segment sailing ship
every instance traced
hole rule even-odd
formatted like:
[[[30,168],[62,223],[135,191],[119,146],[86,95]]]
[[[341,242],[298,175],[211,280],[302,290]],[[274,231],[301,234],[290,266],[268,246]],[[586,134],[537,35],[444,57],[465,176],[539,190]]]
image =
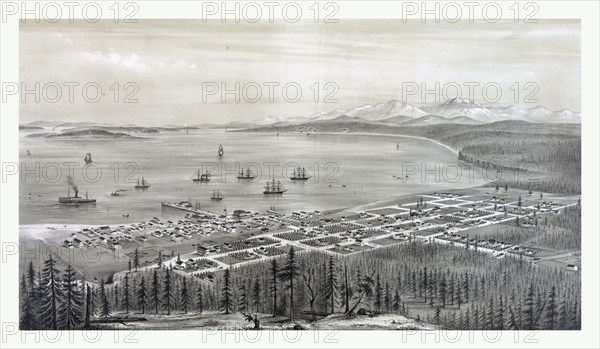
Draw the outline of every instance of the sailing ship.
[[[396,149],[399,150],[400,146],[399,141],[396,146]]]
[[[218,190],[214,190],[212,196],[211,195],[211,200],[222,200],[224,198],[220,193]]]
[[[245,172],[243,167],[240,172],[238,174],[237,179],[254,179],[256,176],[249,168],[248,169],[247,167]]]
[[[88,164],[86,163],[91,163],[92,161],[92,157],[91,153],[87,153],[84,158],[85,163]]]
[[[138,179],[137,183],[135,186],[136,189],[146,189],[150,187],[151,186],[149,182],[144,179],[146,178],[142,177],[141,180],[141,182],[139,178]]]
[[[280,182],[281,181],[276,181],[273,179],[272,181],[268,181],[266,182],[266,186],[264,188],[263,194],[282,194],[287,191]]]
[[[224,150],[222,145],[219,145],[218,152],[218,154],[220,157],[224,155]]]
[[[210,175],[207,171],[205,174],[201,174],[199,169],[198,171],[196,171],[192,177],[192,179],[195,183],[196,182],[206,183],[210,181]]]
[[[298,168],[294,168],[293,171],[292,175],[290,176],[290,180],[300,180],[304,181],[309,179],[311,176],[306,174],[305,168],[299,166]]]

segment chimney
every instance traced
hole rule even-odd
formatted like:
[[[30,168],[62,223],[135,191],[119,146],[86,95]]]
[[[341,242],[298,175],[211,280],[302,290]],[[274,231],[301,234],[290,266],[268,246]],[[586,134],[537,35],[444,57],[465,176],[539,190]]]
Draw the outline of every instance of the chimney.
[[[75,196],[73,197],[78,198],[78,189],[74,189],[75,192]]]

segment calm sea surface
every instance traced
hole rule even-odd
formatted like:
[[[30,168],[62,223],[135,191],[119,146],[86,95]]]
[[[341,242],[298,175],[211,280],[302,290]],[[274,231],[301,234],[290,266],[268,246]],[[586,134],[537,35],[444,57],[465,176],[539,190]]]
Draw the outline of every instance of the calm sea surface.
[[[410,176],[405,183],[393,176],[401,176],[403,164],[412,163],[432,169],[456,162],[456,155],[447,149],[429,141],[407,138],[344,134],[338,135],[316,134],[309,135],[236,133],[220,130],[202,130],[188,133],[178,132],[144,136],[144,140],[52,139],[25,137],[29,132],[21,132],[20,145],[21,169],[28,169],[30,174],[22,175],[20,186],[20,224],[53,223],[108,224],[143,221],[155,216],[168,219],[182,217],[181,212],[161,207],[160,203],[189,200],[212,212],[231,212],[236,209],[264,211],[272,207],[283,212],[298,210],[323,210],[356,206],[403,195],[476,186],[485,183],[479,174],[470,179],[465,169],[456,181],[456,168],[446,167],[448,180],[430,173],[424,182],[420,174]],[[69,166],[74,166],[74,181],[83,196],[87,190],[88,195],[97,199],[97,204],[72,207],[58,205],[57,197],[67,195]],[[269,196],[261,193],[270,173],[289,190],[282,196]],[[305,182],[291,182],[285,179],[284,170],[289,174],[300,163],[313,178]],[[250,182],[236,179],[235,172],[248,165],[260,177]],[[203,168],[213,173],[212,180],[207,184],[195,183],[190,179],[196,171]],[[152,186],[143,191],[133,189],[137,178],[143,176]],[[94,164],[85,170],[83,158],[87,152],[92,153]],[[225,198],[221,201],[210,200],[213,190],[218,190]],[[223,145],[225,153],[221,159],[217,154],[219,144]],[[125,189],[118,198],[109,194],[120,189]]]

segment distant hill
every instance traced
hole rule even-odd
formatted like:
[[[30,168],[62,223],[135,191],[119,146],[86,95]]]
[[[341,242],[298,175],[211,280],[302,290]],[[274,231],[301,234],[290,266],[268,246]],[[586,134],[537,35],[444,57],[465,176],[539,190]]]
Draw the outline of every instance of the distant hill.
[[[44,137],[49,138],[86,138],[91,139],[95,138],[108,139],[134,139],[139,138],[126,133],[116,132],[112,132],[100,129],[78,129],[76,130],[67,130],[63,132],[59,133],[49,134]]]

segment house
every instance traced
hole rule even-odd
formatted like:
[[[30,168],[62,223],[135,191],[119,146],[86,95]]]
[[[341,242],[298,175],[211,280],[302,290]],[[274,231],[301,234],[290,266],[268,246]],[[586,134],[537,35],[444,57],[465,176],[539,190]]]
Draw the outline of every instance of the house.
[[[577,271],[578,270],[578,266],[573,264],[569,264],[568,266],[567,264],[567,270],[573,271]]]
[[[202,244],[198,244],[197,247],[197,253],[202,256],[206,255],[208,252],[209,248],[210,247]]]

